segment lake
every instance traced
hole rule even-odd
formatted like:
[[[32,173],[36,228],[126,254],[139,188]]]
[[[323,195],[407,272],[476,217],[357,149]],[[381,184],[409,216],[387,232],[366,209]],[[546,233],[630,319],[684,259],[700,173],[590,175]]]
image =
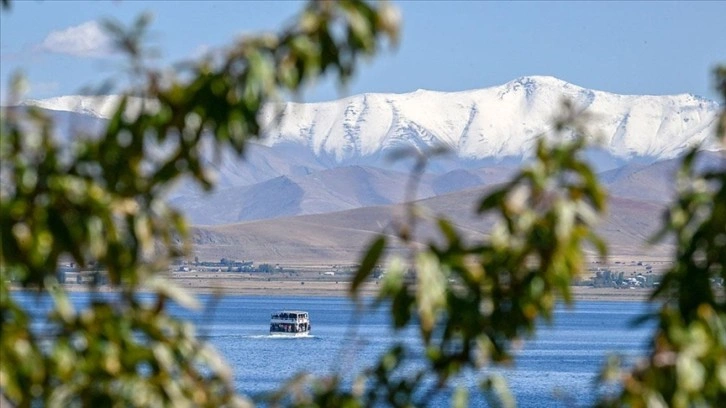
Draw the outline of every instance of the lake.
[[[413,366],[423,364],[420,343],[414,330],[391,331],[385,309],[356,314],[356,306],[344,297],[228,296],[218,299],[211,296],[200,296],[204,309],[194,312],[173,308],[173,312],[193,321],[197,326],[197,334],[215,345],[234,370],[236,391],[248,395],[259,395],[276,389],[287,379],[302,371],[318,374],[341,373],[349,380],[354,373],[376,361],[389,345],[397,341],[405,343],[413,350]],[[574,309],[558,308],[552,325],[541,324],[535,338],[522,342],[513,367],[489,369],[506,377],[519,407],[557,407],[586,406],[593,402],[595,377],[609,353],[620,353],[630,361],[645,354],[652,326],[632,327],[631,322],[646,311],[646,304],[634,302],[608,302],[579,301]],[[282,309],[306,310],[311,315],[312,335],[306,338],[290,338],[270,337],[268,333],[270,313]],[[26,305],[36,310],[47,308],[48,300],[37,301],[34,296],[15,292]],[[474,389],[482,373],[469,373],[456,381]],[[447,395],[445,391],[431,401],[431,406],[448,406]],[[74,303],[82,303],[88,296],[82,293],[71,293]],[[482,398],[473,396],[471,406],[484,405]],[[350,325],[357,315],[357,324]]]

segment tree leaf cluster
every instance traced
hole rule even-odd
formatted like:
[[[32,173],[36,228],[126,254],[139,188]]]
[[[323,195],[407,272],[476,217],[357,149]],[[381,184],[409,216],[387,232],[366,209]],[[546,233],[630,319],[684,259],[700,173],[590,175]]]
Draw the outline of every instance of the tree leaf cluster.
[[[587,143],[580,127],[568,137],[563,133],[550,142],[544,136],[537,141],[535,156],[510,181],[481,198],[478,212],[481,217],[492,217],[497,220],[487,239],[472,241],[445,218],[435,219],[442,241],[429,243],[424,249],[414,248],[409,259],[393,259],[388,265],[377,302],[389,305],[392,322],[398,329],[414,324],[420,332],[429,366],[418,374],[420,379],[410,393],[421,393],[425,377],[434,377],[434,385],[425,393],[435,393],[446,385],[448,380],[467,370],[479,370],[492,363],[508,363],[511,359],[510,351],[514,343],[534,333],[537,324],[550,319],[558,300],[571,301],[570,284],[582,271],[585,243],[604,251],[604,246],[594,232],[594,227],[605,208],[605,191],[581,155]],[[352,286],[354,293],[371,274],[374,265],[383,261],[385,236],[375,239],[364,257]],[[483,390],[505,397],[508,392],[494,376],[483,379]],[[396,237],[404,242],[412,240],[407,226]]]
[[[280,33],[246,37],[218,52],[170,73],[152,69],[142,43],[150,20],[144,16],[127,29],[116,23],[107,24],[119,49],[128,55],[135,89],[123,96],[101,135],[76,134],[70,143],[60,141],[50,118],[33,108],[4,108],[0,138],[0,325],[0,388],[3,398],[15,406],[241,406],[253,404],[234,391],[229,368],[210,346],[196,338],[193,327],[166,312],[169,301],[191,306],[196,302],[162,276],[169,259],[188,253],[188,227],[182,215],[167,205],[163,194],[187,176],[209,190],[215,185],[205,154],[230,149],[242,156],[248,141],[265,133],[261,115],[283,93],[296,93],[326,73],[343,85],[354,75],[361,59],[379,52],[385,38],[394,45],[398,39],[398,15],[387,3],[310,1],[294,24]],[[582,271],[586,255],[606,256],[606,246],[593,230],[606,208],[606,192],[583,156],[587,138],[587,117],[565,102],[562,117],[556,119],[553,134],[538,139],[533,157],[509,182],[489,192],[479,201],[478,216],[496,220],[483,239],[473,239],[446,218],[434,219],[441,239],[419,245],[413,228],[423,212],[410,203],[404,221],[370,243],[350,286],[354,297],[382,263],[386,267],[375,305],[388,308],[394,329],[416,328],[424,346],[425,367],[411,367],[411,350],[398,343],[350,382],[339,375],[294,377],[262,402],[270,406],[327,407],[393,406],[398,407],[426,406],[439,392],[450,391],[452,406],[468,406],[470,389],[451,385],[466,372],[478,374],[482,391],[496,407],[516,404],[504,380],[486,369],[493,364],[508,364],[519,341],[535,334],[537,326],[552,319],[557,302],[572,303],[571,283]],[[601,406],[726,406],[726,165],[706,170],[697,167],[700,152],[694,149],[682,160],[678,196],[665,215],[662,236],[676,241],[675,262],[651,297],[659,308],[647,358],[634,367],[625,367],[616,357],[602,370],[601,385],[615,383],[615,389],[598,395]],[[55,276],[60,262],[74,262],[82,268],[104,268],[114,291],[110,296],[89,295],[90,303],[74,306]],[[14,284],[53,297],[53,310],[46,318],[47,334],[35,330],[36,319],[13,296]],[[390,256],[385,249],[395,239],[411,249],[405,256]],[[726,68],[716,69],[716,87],[726,96]],[[726,139],[726,112],[717,123],[718,138]],[[423,158],[412,173],[412,187],[425,162]]]
[[[678,175],[678,195],[664,215],[663,228],[655,239],[673,238],[676,243],[673,266],[665,273],[659,287],[652,294],[651,300],[660,304],[657,314],[649,317],[658,321],[651,340],[648,358],[630,370],[622,367],[622,362],[616,357],[601,372],[602,384],[617,382],[622,386],[619,393],[606,393],[601,400],[601,406],[624,406],[641,407],[664,406],[679,407],[726,406],[726,178],[726,158],[721,151],[721,160],[715,168],[702,168],[698,166],[699,150],[693,149],[683,158]],[[715,70],[716,84],[726,102],[726,67],[720,67]],[[726,148],[726,109],[721,115],[716,128],[716,136]]]
[[[209,345],[195,338],[191,325],[165,313],[169,299],[184,305],[190,299],[162,277],[170,259],[188,254],[188,227],[182,215],[167,205],[163,195],[183,178],[191,178],[208,190],[214,183],[211,164],[205,159],[205,151],[229,149],[241,155],[248,140],[262,135],[260,118],[264,106],[273,106],[280,92],[297,92],[320,76],[331,73],[337,82],[344,83],[353,75],[361,57],[377,52],[386,38],[396,43],[398,22],[396,11],[388,5],[347,0],[338,2],[310,2],[291,26],[281,32],[243,38],[217,54],[217,58],[206,58],[171,73],[154,69],[146,60],[149,54],[143,46],[151,17],[144,15],[128,28],[112,21],[106,24],[119,51],[127,55],[134,89],[122,96],[102,134],[73,134],[70,141],[62,141],[51,118],[31,107],[19,107],[21,77],[13,84],[9,107],[3,109],[0,143],[1,196],[0,205],[2,327],[0,386],[3,398],[16,406],[233,406],[245,403],[234,391],[228,368]],[[60,262],[72,262],[80,268],[102,268],[107,272],[111,288],[119,295],[114,301],[98,297],[87,307],[71,308],[56,275]],[[11,284],[44,293],[54,292],[54,312],[48,317],[49,337],[31,328],[34,319],[11,294]],[[151,304],[140,299],[151,295]]]

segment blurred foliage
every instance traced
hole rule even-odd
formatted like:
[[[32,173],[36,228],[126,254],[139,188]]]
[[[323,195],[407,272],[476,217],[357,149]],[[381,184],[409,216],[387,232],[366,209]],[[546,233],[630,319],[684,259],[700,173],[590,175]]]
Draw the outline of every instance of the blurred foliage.
[[[412,386],[411,395],[426,395],[419,402],[446,388],[450,379],[468,369],[479,370],[491,363],[509,363],[512,343],[533,334],[539,319],[550,320],[557,301],[571,302],[570,282],[582,272],[586,242],[605,256],[605,246],[592,230],[605,208],[605,192],[587,163],[581,158],[585,145],[586,126],[569,104],[564,104],[562,117],[556,121],[557,135],[538,138],[534,156],[510,182],[486,194],[479,203],[479,216],[494,217],[497,222],[484,241],[469,240],[443,217],[435,220],[442,238],[441,242],[431,242],[424,250],[412,245],[412,253],[407,259],[399,258],[390,261],[377,302],[390,305],[390,313],[397,329],[414,323],[420,332],[429,366],[418,372],[417,390]],[[495,375],[482,378],[482,389],[495,405],[512,406],[514,402],[503,380]],[[382,236],[373,242],[356,275],[351,290],[355,294],[359,284],[371,275],[375,264],[382,261]],[[412,242],[410,221],[399,226],[396,237],[406,243]],[[467,391],[461,389],[454,400],[465,404]],[[414,206],[408,210],[420,214]]]
[[[59,140],[54,123],[37,108],[12,106],[21,100],[22,77],[13,84],[8,107],[3,110],[0,144],[1,196],[0,206],[1,272],[0,288],[2,329],[0,383],[3,397],[14,406],[237,406],[247,404],[234,391],[228,368],[210,346],[196,339],[192,327],[165,312],[168,299],[187,305],[189,298],[162,276],[169,259],[188,253],[188,227],[181,214],[167,206],[163,196],[181,177],[190,177],[209,190],[214,182],[202,152],[205,145],[242,154],[247,140],[260,136],[259,112],[265,103],[275,101],[279,92],[295,92],[322,75],[330,73],[342,84],[353,75],[361,57],[375,54],[386,38],[393,44],[397,39],[398,14],[391,6],[352,0],[335,2],[309,2],[293,26],[280,33],[243,38],[215,56],[188,65],[180,72],[154,71],[146,61],[149,54],[143,45],[151,17],[144,15],[128,28],[113,22],[105,24],[118,48],[129,57],[133,88],[118,104],[102,135],[74,135],[70,141]],[[97,297],[89,306],[75,310],[70,304],[55,276],[60,260],[85,268],[101,266],[108,272],[109,283],[119,296],[113,300]],[[31,330],[34,318],[10,294],[11,281],[23,287],[54,295],[54,311],[47,319],[50,338]],[[141,301],[142,291],[154,301]]]
[[[602,384],[619,383],[622,391],[613,395],[606,393],[601,399],[601,406],[658,407],[726,407],[726,158],[722,149],[717,167],[699,166],[698,160],[701,154],[697,149],[693,149],[683,158],[678,175],[678,195],[665,214],[663,229],[656,239],[674,238],[676,243],[673,267],[665,273],[660,285],[652,295],[651,300],[661,305],[657,315],[652,316],[658,323],[650,345],[650,352],[647,360],[640,362],[630,371],[622,367],[622,362],[617,358],[612,358],[601,374]],[[726,65],[715,69],[716,86],[726,103]],[[726,148],[726,109],[717,121],[716,136]]]
[[[241,406],[254,404],[234,392],[228,367],[209,345],[198,340],[191,325],[166,313],[169,300],[192,307],[196,302],[160,274],[170,258],[188,253],[188,227],[182,215],[167,206],[162,196],[182,177],[191,177],[208,190],[215,184],[203,154],[206,145],[243,154],[247,141],[260,135],[259,113],[282,92],[296,93],[319,76],[332,73],[341,85],[352,77],[361,57],[378,53],[384,39],[397,42],[398,14],[388,5],[345,0],[336,2],[310,1],[293,26],[279,33],[242,38],[228,48],[174,71],[156,71],[145,61],[150,54],[143,46],[150,19],[144,15],[128,29],[113,21],[106,24],[118,48],[129,56],[133,90],[123,98],[101,135],[75,135],[71,142],[57,140],[52,121],[34,108],[4,108],[0,140],[1,336],[0,383],[3,398],[18,406]],[[296,376],[262,402],[270,406],[326,407],[427,406],[438,392],[449,392],[452,406],[468,407],[471,389],[451,386],[456,377],[466,372],[480,374],[481,391],[493,406],[514,406],[514,399],[503,378],[487,373],[487,365],[509,363],[518,341],[534,334],[539,321],[551,321],[556,302],[572,303],[570,284],[582,271],[586,249],[604,256],[607,248],[592,231],[606,207],[606,195],[591,167],[582,158],[588,136],[587,119],[566,102],[552,134],[538,140],[533,158],[508,183],[487,193],[479,202],[478,215],[496,220],[486,239],[471,239],[445,218],[434,219],[441,237],[422,247],[415,240],[415,224],[424,217],[415,204],[408,204],[405,220],[371,242],[351,285],[352,296],[386,258],[386,246],[395,239],[411,248],[407,256],[390,258],[376,304],[388,306],[395,328],[416,327],[423,342],[426,366],[413,367],[407,346],[398,343],[350,382],[338,374],[325,377]],[[720,283],[726,276],[726,167],[698,169],[699,151],[693,150],[684,158],[679,177],[679,194],[666,215],[662,237],[676,238],[675,263],[651,298],[660,306],[649,357],[631,369],[614,357],[602,373],[601,384],[616,383],[599,397],[601,406],[726,406],[726,295]],[[113,295],[91,296],[88,305],[74,307],[55,276],[60,260],[107,270]],[[41,336],[30,328],[38,321],[11,296],[11,283],[52,296],[54,307],[46,320],[51,336]],[[427,159],[423,156],[415,165],[409,189],[414,188]],[[726,67],[716,71],[717,87],[726,96]],[[719,121],[718,136],[726,139],[726,112]],[[19,101],[23,95],[14,94],[8,100]]]

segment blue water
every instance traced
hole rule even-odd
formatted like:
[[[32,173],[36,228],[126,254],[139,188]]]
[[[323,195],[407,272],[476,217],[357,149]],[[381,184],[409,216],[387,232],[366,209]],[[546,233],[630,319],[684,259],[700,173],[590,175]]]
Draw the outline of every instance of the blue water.
[[[203,309],[192,312],[173,307],[173,312],[193,321],[197,327],[197,334],[214,345],[234,370],[236,390],[241,394],[258,396],[278,388],[295,374],[302,372],[317,374],[341,373],[349,381],[353,374],[373,363],[395,341],[403,342],[412,349],[415,367],[424,364],[419,340],[414,329],[396,332],[389,328],[389,320],[384,309],[357,314],[355,305],[346,298],[314,297],[289,297],[227,296],[220,299],[202,295]],[[595,396],[594,379],[610,353],[624,355],[629,362],[646,353],[647,339],[652,333],[652,326],[633,327],[631,322],[646,311],[645,304],[630,302],[602,302],[580,301],[574,309],[560,308],[556,311],[553,325],[540,325],[535,338],[526,340],[519,345],[513,368],[490,368],[477,373],[469,373],[455,382],[469,386],[474,394],[470,406],[480,406],[484,404],[480,394],[476,394],[476,385],[486,373],[498,373],[506,378],[519,407],[566,407],[591,405]],[[270,313],[284,308],[309,311],[313,334],[306,338],[282,338],[268,336]],[[38,310],[46,308],[50,300],[16,293],[28,307]],[[431,401],[431,406],[449,406],[446,389]],[[74,304],[87,301],[88,295],[73,293]]]

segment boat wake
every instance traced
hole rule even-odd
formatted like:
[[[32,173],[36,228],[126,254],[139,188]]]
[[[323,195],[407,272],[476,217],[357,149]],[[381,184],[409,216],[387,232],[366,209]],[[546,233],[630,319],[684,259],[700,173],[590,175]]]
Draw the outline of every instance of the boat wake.
[[[294,336],[274,335],[250,335],[246,336],[242,336],[243,338],[254,339],[265,339],[286,340],[295,340],[314,339],[318,338],[314,335]]]

